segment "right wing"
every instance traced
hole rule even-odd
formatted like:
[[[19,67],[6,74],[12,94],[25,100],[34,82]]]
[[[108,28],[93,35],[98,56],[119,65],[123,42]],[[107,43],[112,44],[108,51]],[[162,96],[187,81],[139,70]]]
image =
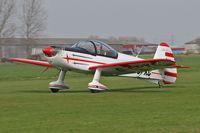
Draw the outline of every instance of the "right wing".
[[[41,61],[28,59],[18,58],[10,58],[7,60],[21,62],[31,64],[43,66],[50,67],[52,67],[52,65],[45,61]]]
[[[92,70],[99,68],[100,68],[104,71],[110,72],[118,74],[124,74],[129,73],[150,71],[153,70],[166,68],[174,64],[175,64],[175,62],[171,60],[167,59],[146,59],[142,60],[137,60],[121,62],[112,63],[97,65],[88,67]]]

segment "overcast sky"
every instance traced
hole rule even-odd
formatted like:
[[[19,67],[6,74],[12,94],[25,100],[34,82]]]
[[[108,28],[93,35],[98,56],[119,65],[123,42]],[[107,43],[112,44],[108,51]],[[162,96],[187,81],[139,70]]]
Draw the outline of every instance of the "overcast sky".
[[[87,37],[91,35],[97,35],[101,37],[120,36],[132,36],[141,37],[150,42],[155,42],[166,41],[170,42],[173,35],[174,37],[175,43],[183,43],[191,40],[195,38],[200,36],[200,0],[45,0],[45,7],[48,12],[48,24],[46,33],[48,37]]]

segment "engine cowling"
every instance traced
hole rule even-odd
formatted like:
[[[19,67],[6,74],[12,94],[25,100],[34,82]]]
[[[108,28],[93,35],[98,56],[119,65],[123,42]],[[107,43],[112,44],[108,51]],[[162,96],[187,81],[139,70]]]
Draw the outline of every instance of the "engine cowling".
[[[46,47],[42,49],[42,50],[45,55],[50,57],[53,56],[54,51],[52,47]]]

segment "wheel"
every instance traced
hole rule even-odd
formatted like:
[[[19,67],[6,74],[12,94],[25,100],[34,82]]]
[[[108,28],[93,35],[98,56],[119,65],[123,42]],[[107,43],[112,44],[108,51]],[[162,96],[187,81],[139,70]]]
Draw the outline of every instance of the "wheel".
[[[90,89],[91,93],[100,93],[101,91],[100,90]]]
[[[60,90],[58,89],[50,88],[51,92],[56,93]]]

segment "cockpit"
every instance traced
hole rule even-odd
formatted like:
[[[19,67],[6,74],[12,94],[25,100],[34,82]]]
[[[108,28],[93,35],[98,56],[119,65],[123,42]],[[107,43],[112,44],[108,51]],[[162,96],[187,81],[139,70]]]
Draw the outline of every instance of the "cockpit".
[[[99,41],[87,40],[89,41],[81,41],[75,44],[69,49],[66,50],[68,50],[76,52],[84,53],[93,55],[106,56],[104,57],[117,58],[118,56],[118,52],[111,47],[107,44],[103,42]]]

